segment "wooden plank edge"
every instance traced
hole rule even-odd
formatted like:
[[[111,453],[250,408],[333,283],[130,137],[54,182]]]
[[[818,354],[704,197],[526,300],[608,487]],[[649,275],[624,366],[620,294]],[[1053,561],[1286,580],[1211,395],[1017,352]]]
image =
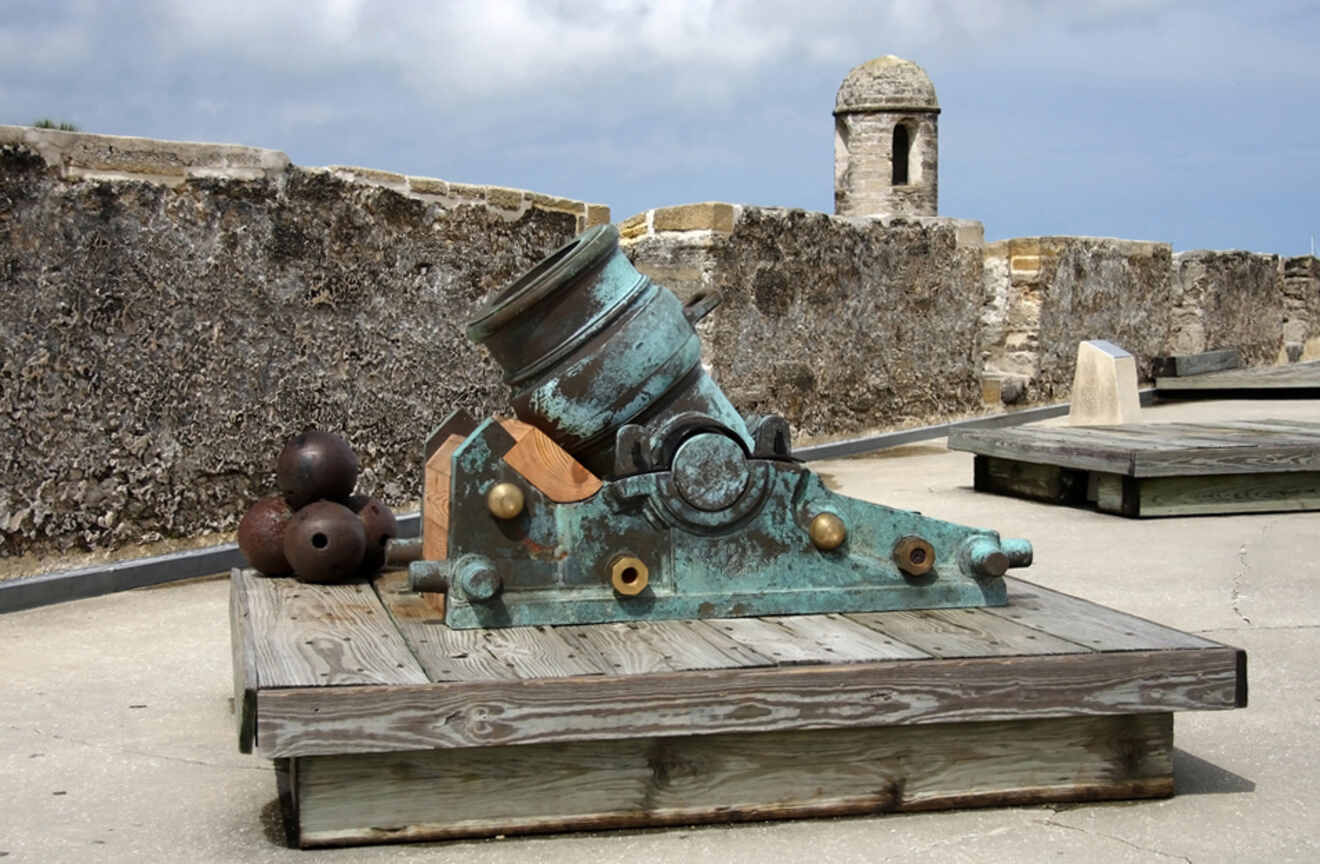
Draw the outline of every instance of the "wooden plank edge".
[[[1243,697],[1243,667],[1236,648],[1210,643],[1212,647],[1100,652],[1086,654],[887,661],[841,665],[803,665],[770,669],[720,670],[611,677],[599,676],[454,684],[265,689],[258,692],[259,741],[263,754],[272,757],[345,754],[730,733],[845,728],[1234,709]],[[370,731],[370,735],[343,734],[349,722]]]
[[[292,760],[297,780],[315,775],[305,804],[313,810],[301,823],[300,846],[441,839],[498,834],[655,827],[681,824],[843,816],[1142,797],[1166,797],[1173,794],[1173,716],[1166,713],[989,724],[970,723],[897,730],[732,736],[723,741],[637,739],[617,742],[615,747],[535,748],[527,764],[516,750],[459,756],[467,761],[451,766],[443,754],[431,752],[393,754],[375,761],[363,755]],[[542,769],[549,768],[551,787],[570,778],[584,753],[587,761],[576,768],[598,777],[606,765],[615,765],[613,792],[582,795],[558,813],[553,803],[527,810],[491,805],[543,778]],[[748,770],[771,772],[754,788],[748,787]],[[966,752],[949,756],[950,742],[966,742]],[[752,752],[764,754],[761,762],[745,762]],[[387,788],[403,806],[388,804]],[[730,753],[728,765],[715,754]],[[671,776],[669,764],[682,767]]]
[[[932,796],[908,803],[895,801],[891,789],[873,795],[807,804],[730,806],[726,808],[692,808],[565,818],[530,819],[493,830],[484,823],[468,826],[423,825],[300,833],[300,849],[347,847],[358,845],[466,839],[499,835],[539,835],[581,831],[659,828],[703,824],[730,824],[797,819],[852,817],[962,809],[1166,798],[1174,796],[1175,779],[1171,776],[1084,786],[1053,786]]]
[[[229,604],[231,645],[234,685],[233,708],[235,714],[238,738],[238,748],[241,753],[251,753],[256,742],[257,726],[256,717],[259,682],[256,657],[255,636],[251,629],[246,581],[248,577],[244,570],[235,567],[230,574],[230,600]]]
[[[1235,695],[1235,708],[1248,708],[1247,652],[1243,649],[1236,649],[1235,665],[1237,684]]]
[[[1188,648],[1175,648],[1166,650],[1201,650],[1209,648],[1221,648],[1235,651],[1240,650],[1233,646],[1192,633],[1182,631],[1151,619],[1102,605],[1072,594],[1035,583],[1017,576],[1004,576],[1011,603],[1007,606],[985,607],[986,611],[992,614],[1006,615],[1011,608],[1012,594],[1017,591],[1036,591],[1059,595],[1106,612],[1137,620],[1149,625],[1171,631],[1201,641],[1201,645]]]

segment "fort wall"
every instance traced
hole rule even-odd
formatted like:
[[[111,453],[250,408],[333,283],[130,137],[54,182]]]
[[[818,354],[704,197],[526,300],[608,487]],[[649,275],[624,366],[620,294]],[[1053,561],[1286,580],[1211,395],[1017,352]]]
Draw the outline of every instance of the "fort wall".
[[[610,220],[605,206],[503,187],[470,185],[354,167],[305,168],[272,150],[0,127],[0,453],[0,556],[97,549],[232,530],[247,504],[274,489],[273,462],[285,437],[312,424],[344,433],[363,461],[361,489],[401,507],[420,498],[421,442],[444,413],[460,406],[479,416],[507,410],[507,392],[493,363],[462,334],[475,304],[587,226]],[[1173,252],[1168,244],[1103,238],[1035,237],[984,243],[981,222],[936,217],[847,217],[797,210],[707,202],[645,211],[619,224],[624,248],[637,267],[687,300],[718,291],[724,302],[700,324],[706,364],[740,411],[786,415],[798,443],[923,424],[1033,403],[1067,400],[1078,340],[1104,337],[1134,352],[1144,379],[1153,356],[1233,346],[1253,365],[1320,358],[1320,261],[1244,252]]]

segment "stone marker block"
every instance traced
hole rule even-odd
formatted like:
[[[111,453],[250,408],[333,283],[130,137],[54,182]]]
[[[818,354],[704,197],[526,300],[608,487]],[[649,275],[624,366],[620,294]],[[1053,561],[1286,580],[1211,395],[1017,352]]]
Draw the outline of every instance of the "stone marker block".
[[[1110,425],[1140,422],[1140,406],[1138,394],[1135,358],[1127,351],[1105,340],[1090,340],[1079,343],[1071,400],[1069,419],[1070,425]]]

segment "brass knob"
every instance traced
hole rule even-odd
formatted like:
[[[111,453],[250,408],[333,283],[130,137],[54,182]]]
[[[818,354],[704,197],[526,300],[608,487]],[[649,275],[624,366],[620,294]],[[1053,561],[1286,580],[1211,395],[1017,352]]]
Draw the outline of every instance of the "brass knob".
[[[822,512],[814,517],[809,526],[809,536],[815,546],[822,551],[831,551],[842,545],[847,537],[847,527],[841,518],[835,514],[827,512]]]
[[[893,558],[899,569],[907,575],[917,577],[925,575],[933,569],[935,562],[935,552],[932,544],[923,538],[912,535],[901,538],[895,545],[893,551]]]
[[[487,506],[492,515],[499,519],[508,520],[517,517],[523,510],[525,503],[525,497],[523,492],[516,484],[509,482],[501,482],[492,486],[487,494]]]
[[[611,582],[615,591],[626,596],[635,596],[645,590],[649,582],[649,569],[645,563],[633,556],[622,555],[615,558],[611,564]]]

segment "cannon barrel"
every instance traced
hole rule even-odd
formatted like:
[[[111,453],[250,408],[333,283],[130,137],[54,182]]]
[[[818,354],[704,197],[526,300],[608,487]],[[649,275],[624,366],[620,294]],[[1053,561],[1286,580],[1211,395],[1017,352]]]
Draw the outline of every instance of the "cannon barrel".
[[[656,433],[678,418],[698,418],[723,430],[750,454],[756,445],[743,418],[700,365],[700,339],[693,325],[715,305],[702,297],[686,307],[669,291],[638,271],[618,247],[618,231],[611,224],[592,228],[555,251],[479,307],[466,329],[470,339],[486,347],[505,372],[504,379],[513,390],[512,401],[517,418],[538,427],[597,476],[614,476],[616,437],[624,425],[637,425]]]

